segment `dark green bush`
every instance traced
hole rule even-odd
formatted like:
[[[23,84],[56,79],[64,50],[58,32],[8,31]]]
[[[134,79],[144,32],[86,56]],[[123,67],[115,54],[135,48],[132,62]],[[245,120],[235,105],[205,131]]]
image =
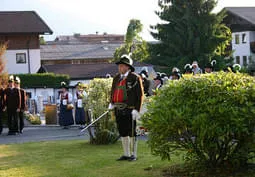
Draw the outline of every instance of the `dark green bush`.
[[[160,156],[164,159],[170,159],[172,154],[181,150],[186,150],[186,159],[194,161],[198,164],[205,165],[208,167],[218,167],[225,164],[233,166],[244,166],[254,154],[255,148],[254,138],[255,118],[255,78],[239,73],[238,74],[219,72],[221,73],[208,74],[192,77],[185,77],[178,81],[170,81],[163,89],[158,92],[157,96],[153,97],[148,107],[148,111],[145,115],[143,121],[145,127],[149,129],[149,144],[153,153]]]
[[[16,75],[19,76],[21,80],[21,87],[23,88],[40,87],[55,88],[59,88],[62,81],[67,82],[65,83],[69,84],[70,78],[68,75],[60,75],[52,73],[40,73],[36,74],[20,74]]]

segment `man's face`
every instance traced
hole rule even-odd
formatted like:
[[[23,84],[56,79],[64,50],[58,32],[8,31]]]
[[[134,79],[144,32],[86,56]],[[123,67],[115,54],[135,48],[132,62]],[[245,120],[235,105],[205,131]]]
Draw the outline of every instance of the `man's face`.
[[[14,86],[15,88],[19,88],[19,84],[18,83],[14,83]]]
[[[207,73],[211,73],[212,71],[212,69],[210,68],[205,68],[205,72]]]
[[[178,80],[180,78],[178,76],[174,75],[172,76],[172,80]]]
[[[128,66],[124,64],[119,64],[118,66],[118,70],[120,74],[124,74],[129,70],[129,66]]]
[[[159,85],[160,83],[161,85],[161,81],[157,79],[158,80],[154,80],[154,85],[155,87]]]
[[[9,87],[13,87],[13,82],[9,82],[8,85]]]
[[[66,88],[62,88],[61,90],[63,94],[64,93],[67,91]]]

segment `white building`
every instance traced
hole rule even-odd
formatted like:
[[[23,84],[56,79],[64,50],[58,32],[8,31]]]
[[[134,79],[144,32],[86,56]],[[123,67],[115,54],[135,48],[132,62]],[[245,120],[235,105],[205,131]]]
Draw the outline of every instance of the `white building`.
[[[248,66],[251,61],[255,61],[255,7],[226,7],[225,9],[227,13],[227,17],[224,19],[224,23],[231,29],[232,33],[232,42],[231,44],[232,46],[234,62],[239,64],[242,66]]]
[[[37,73],[40,68],[41,64],[40,49],[40,44],[39,35],[48,34],[52,34],[52,31],[43,20],[39,17],[37,13],[33,11],[0,11],[0,44],[7,43],[7,49],[4,57],[6,61],[6,69],[9,74],[30,73]]]
[[[242,66],[246,66],[252,61],[250,60],[255,60],[255,51],[252,51],[251,44],[251,43],[255,41],[255,31],[245,31],[241,32],[236,32],[232,33],[232,44],[233,56],[235,60],[235,63],[237,63],[241,65]]]

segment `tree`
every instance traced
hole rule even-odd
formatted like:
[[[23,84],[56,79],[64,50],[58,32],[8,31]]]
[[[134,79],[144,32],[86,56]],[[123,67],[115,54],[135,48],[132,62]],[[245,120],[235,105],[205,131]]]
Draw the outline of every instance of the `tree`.
[[[186,63],[190,63],[196,59],[201,65],[204,65],[212,60],[216,56],[226,56],[225,50],[228,45],[231,38],[231,33],[229,28],[222,23],[222,21],[225,16],[225,12],[223,11],[217,14],[211,13],[217,3],[215,0],[175,0],[159,0],[159,6],[162,11],[155,12],[164,23],[159,24],[150,27],[155,31],[151,33],[154,38],[161,41],[158,48],[157,54],[154,58],[166,58],[165,65],[175,63],[178,67],[183,67]]]
[[[5,63],[4,54],[6,50],[7,44],[0,44],[0,84],[1,84],[0,86],[3,86],[7,84],[8,76],[8,75],[5,69]]]
[[[127,31],[125,38],[125,44],[116,49],[116,50],[114,54],[114,60],[118,61],[121,56],[121,55],[126,54],[132,53],[132,59],[136,60],[137,61],[142,61],[148,58],[149,56],[147,42],[143,40],[141,36],[139,35],[141,32],[143,28],[143,26],[140,21],[141,20],[131,19],[128,26]]]
[[[39,41],[40,39],[40,45],[45,45],[46,43],[46,42],[43,36],[40,36]]]

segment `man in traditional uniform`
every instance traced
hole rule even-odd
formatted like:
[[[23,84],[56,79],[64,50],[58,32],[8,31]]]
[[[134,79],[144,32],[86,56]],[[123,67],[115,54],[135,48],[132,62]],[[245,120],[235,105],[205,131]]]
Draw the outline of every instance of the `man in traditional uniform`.
[[[5,89],[4,93],[5,105],[5,109],[3,110],[7,109],[8,121],[8,126],[9,130],[8,135],[14,135],[18,134],[19,130],[18,129],[18,113],[20,112],[21,102],[21,97],[20,93],[18,89],[14,88],[14,77],[12,74],[9,78],[8,83],[8,88]]]
[[[62,125],[64,129],[68,129],[70,125],[72,125],[74,124],[73,115],[72,109],[73,109],[72,101],[73,99],[72,94],[68,92],[68,87],[65,82],[61,82],[61,92],[59,98],[60,108],[59,119],[59,123],[61,127]]]
[[[111,102],[109,105],[109,110],[115,108],[115,113],[117,126],[121,139],[124,153],[125,154],[116,160],[127,160],[132,161],[137,160],[137,150],[136,127],[136,121],[139,117],[139,110],[140,112],[143,96],[143,88],[141,78],[140,76],[134,73],[133,60],[127,55],[122,55],[119,62],[117,62],[119,74],[116,75],[113,79],[111,94]],[[130,152],[130,147],[131,149],[132,152]]]
[[[20,116],[18,116],[19,118],[19,133],[23,134],[21,133],[23,133],[24,123],[24,112],[26,108],[26,93],[24,89],[20,88],[20,82],[21,82],[19,77],[16,76],[15,78],[15,82],[14,85],[17,90],[18,88],[19,93],[20,91],[21,104],[20,111],[18,115]]]
[[[83,129],[85,125],[86,121],[85,116],[85,112],[84,107],[85,103],[84,100],[87,95],[85,91],[81,82],[78,82],[76,85],[76,92],[74,96],[75,106],[75,123],[80,125],[80,129]]]

